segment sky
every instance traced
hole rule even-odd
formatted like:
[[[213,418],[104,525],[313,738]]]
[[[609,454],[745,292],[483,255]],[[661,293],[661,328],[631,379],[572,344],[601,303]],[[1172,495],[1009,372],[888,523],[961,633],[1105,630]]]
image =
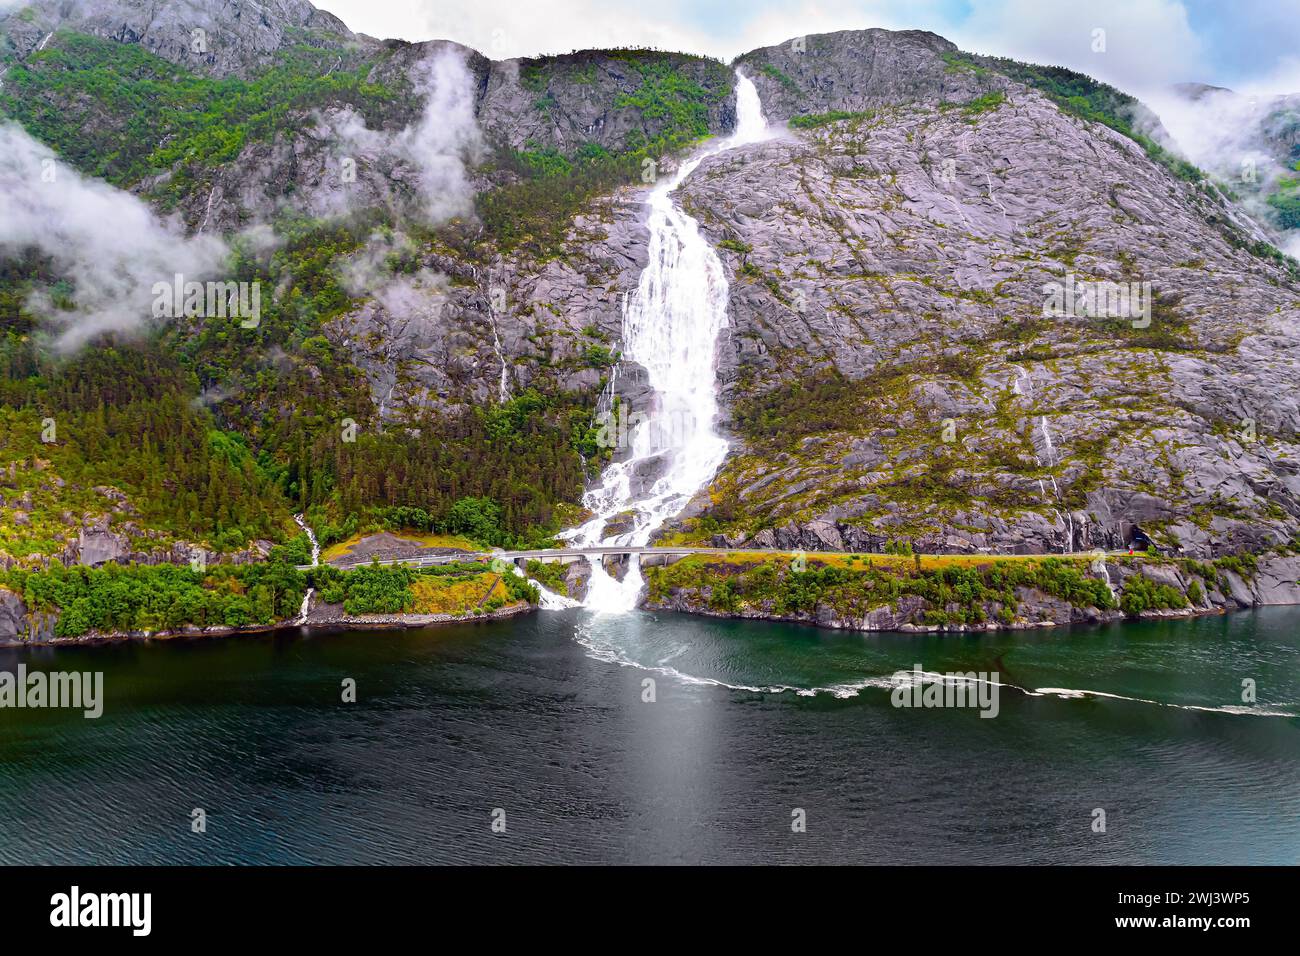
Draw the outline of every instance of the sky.
[[[1176,82],[1197,81],[1253,93],[1300,93],[1300,0],[315,0],[358,33],[412,40],[453,39],[497,59],[596,47],[638,45],[708,54],[727,60],[751,49],[814,33],[871,27],[931,29],[970,51],[1069,66],[1137,94]]]

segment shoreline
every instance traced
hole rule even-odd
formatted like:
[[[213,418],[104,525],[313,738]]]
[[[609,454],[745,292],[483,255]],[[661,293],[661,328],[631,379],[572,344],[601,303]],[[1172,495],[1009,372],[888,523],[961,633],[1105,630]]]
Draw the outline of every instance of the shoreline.
[[[466,615],[444,614],[402,614],[351,616],[340,614],[325,614],[313,619],[310,613],[307,621],[285,620],[272,623],[234,627],[220,625],[203,628],[186,628],[177,630],[117,632],[91,632],[73,637],[53,637],[48,639],[0,641],[0,650],[10,649],[91,646],[140,642],[232,637],[292,630],[325,632],[351,629],[384,630],[415,629],[450,624],[502,620],[538,611],[538,605],[517,604],[486,613]]]
[[[846,622],[841,618],[820,619],[815,615],[779,615],[772,613],[740,611],[726,612],[700,607],[683,607],[664,602],[652,604],[648,602],[639,606],[638,610],[679,614],[723,620],[758,621],[801,625],[831,631],[843,631],[872,634],[990,633],[1004,631],[1031,631],[1058,628],[1072,628],[1157,620],[1187,620],[1203,617],[1221,616],[1273,606],[1300,606],[1300,601],[1278,605],[1262,605],[1145,611],[1133,617],[1118,611],[1099,611],[1095,614],[1084,613],[1065,621],[1044,619],[1016,621],[1008,624],[994,621],[977,624],[940,624],[930,625],[906,623],[890,627],[873,626],[865,621],[860,624]]]
[[[330,615],[300,623],[290,620],[238,627],[220,626],[151,632],[96,632],[78,636],[25,641],[0,641],[0,650],[110,645],[123,643],[234,637],[288,631],[327,633],[352,629],[403,631],[450,624],[501,621],[544,611],[540,606],[526,604],[502,608],[490,613],[470,615],[438,614],[399,614],[358,616]],[[1073,628],[1158,620],[1188,620],[1201,617],[1222,616],[1274,606],[1300,606],[1300,602],[1286,604],[1148,611],[1133,617],[1117,611],[1084,614],[1067,621],[1044,620],[1020,621],[1009,624],[992,621],[976,625],[922,625],[906,623],[891,628],[822,619],[812,615],[780,615],[758,612],[722,612],[704,608],[690,608],[646,601],[636,607],[634,611],[667,613],[712,619],[791,624],[829,631],[910,635],[942,633],[963,634],[1034,631],[1059,628]]]
[[[636,607],[637,611],[679,613],[723,620],[778,622],[846,632],[916,634],[1024,631],[1147,620],[1178,620],[1274,605],[1300,605],[1300,555],[1270,555],[1249,573],[1186,562],[1113,560],[1075,580],[1073,595],[1038,580],[1005,584],[955,605],[953,595],[923,597],[926,574],[902,559],[874,557],[880,564],[840,571],[860,590],[847,595],[834,589],[819,590],[798,605],[781,601],[780,589],[793,566],[786,560],[746,555],[744,561],[701,555],[646,569],[647,587]],[[213,638],[287,630],[412,629],[475,621],[505,620],[544,609],[524,601],[491,611],[347,615],[341,605],[311,599],[306,614],[263,624],[198,627],[151,631],[92,631],[73,637],[54,636],[60,613],[30,611],[15,592],[0,588],[0,648],[81,646],[138,641]],[[1121,609],[1118,598],[1132,582],[1163,587],[1178,600]],[[876,591],[870,576],[880,574],[912,584],[890,595]],[[752,574],[757,571],[771,578],[756,591]],[[1076,593],[1080,585],[1091,585],[1093,592]],[[1110,594],[1097,593],[1102,581]],[[814,558],[813,567],[830,567]],[[888,562],[906,564],[895,569]]]

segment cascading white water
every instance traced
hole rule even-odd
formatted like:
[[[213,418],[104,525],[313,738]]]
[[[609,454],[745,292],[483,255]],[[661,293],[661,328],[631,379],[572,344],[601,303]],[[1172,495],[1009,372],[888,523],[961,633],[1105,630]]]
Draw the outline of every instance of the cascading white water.
[[[1046,416],[1041,416],[1039,425],[1048,458],[1048,466],[1052,468],[1055,464],[1055,449]],[[1067,541],[1065,548],[1065,553],[1073,553],[1074,531],[1072,514],[1067,510],[1064,514],[1057,507],[1053,511],[1066,527]],[[1021,383],[1026,382],[1032,386],[1032,380],[1023,367],[1013,364],[1017,376],[1012,385],[1013,394],[1026,396]],[[1054,490],[1055,500],[1059,503],[1061,497],[1059,487],[1054,476],[1048,476]],[[1044,480],[1039,478],[1040,493],[1046,501],[1047,495]],[[1035,461],[1041,466],[1042,460],[1035,454]]]
[[[647,195],[649,238],[648,261],[635,293],[625,300],[623,330],[625,357],[645,367],[655,403],[628,437],[631,448],[625,459],[609,467],[583,500],[595,517],[564,535],[576,546],[645,545],[664,521],[680,513],[694,495],[710,481],[726,456],[728,444],[713,426],[718,410],[715,363],[717,338],[727,322],[728,283],[721,262],[693,220],[673,203],[672,193],[708,156],[765,138],[767,127],[754,83],[737,72],[737,122],[733,135],[682,164],[673,177],[659,184]],[[623,611],[633,609],[643,583],[638,560],[634,555],[621,583],[606,573],[600,561],[594,558],[586,606],[598,611]],[[627,525],[619,533],[606,537],[606,525],[615,515],[626,515]],[[644,476],[654,477],[647,488]]]
[[[303,514],[294,515],[294,522],[307,534],[311,547],[311,566],[315,567],[319,565],[320,548],[316,537],[311,527],[306,524]],[[315,589],[308,588],[304,595],[297,624],[306,624],[310,608],[310,603]]]
[[[1055,467],[1055,451],[1046,416],[1041,416],[1040,421],[1040,429],[1045,443],[1049,467]],[[1062,517],[1066,527],[1067,537],[1065,553],[1073,553],[1074,532],[1072,515],[1068,510],[1063,514],[1057,509],[1058,517]],[[1049,476],[1058,503],[1061,497],[1059,487],[1054,476]]]

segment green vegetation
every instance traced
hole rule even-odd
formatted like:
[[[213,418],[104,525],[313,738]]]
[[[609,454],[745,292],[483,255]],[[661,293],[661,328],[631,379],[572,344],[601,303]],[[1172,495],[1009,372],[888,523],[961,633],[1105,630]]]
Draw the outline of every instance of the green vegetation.
[[[860,618],[873,609],[897,605],[904,598],[920,598],[912,623],[945,626],[982,625],[993,619],[1009,625],[1018,610],[1017,588],[1033,588],[1082,608],[1114,609],[1116,603],[1105,583],[1087,576],[1085,561],[1051,558],[1028,560],[989,561],[981,564],[926,564],[920,561],[866,560],[866,566],[831,565],[809,556],[806,569],[798,572],[786,558],[720,560],[696,554],[666,567],[645,568],[651,602],[661,601],[674,591],[695,592],[717,613],[735,613],[746,608],[761,609],[779,617],[807,617],[822,605],[843,616]]]
[[[796,82],[784,72],[771,63],[764,63],[759,68],[761,73],[779,82],[789,91],[796,94],[802,95],[802,91]]]
[[[722,240],[717,243],[718,247],[744,255],[746,255],[752,251],[752,247],[748,244],[736,239],[727,238]]]
[[[1005,102],[1006,98],[1002,91],[995,91],[983,94],[962,105],[961,110],[969,117],[974,117],[995,110]]]
[[[840,430],[850,423],[854,432],[873,425],[883,425],[887,412],[886,401],[904,394],[912,377],[919,375],[943,375],[961,379],[972,378],[978,374],[982,363],[967,353],[939,353],[921,363],[904,363],[879,366],[869,374],[855,379],[846,377],[835,368],[817,369],[762,393],[747,395],[736,402],[734,417],[739,430],[758,448],[773,451],[795,448],[804,436]]]
[[[233,627],[268,625],[297,615],[307,586],[304,574],[282,559],[260,564],[215,567],[202,571],[175,565],[119,567],[113,563],[101,568],[65,567],[55,561],[47,571],[14,570],[0,574],[0,584],[19,594],[30,609],[40,612],[60,612],[55,634],[60,637],[77,637],[93,631],[108,632],[156,631],[218,626]]]
[[[1300,177],[1290,176],[1280,176],[1275,185],[1275,191],[1268,196],[1266,201],[1275,212],[1278,226],[1285,230],[1300,228]]]
[[[819,127],[842,121],[858,121],[871,119],[875,115],[873,111],[847,111],[835,110],[823,113],[798,115],[790,118],[788,125],[793,128],[802,129]]]
[[[1129,616],[1136,616],[1144,611],[1168,609],[1181,609],[1187,606],[1187,599],[1179,590],[1169,585],[1156,583],[1142,573],[1136,573],[1125,579],[1120,608]]]
[[[6,530],[5,547],[20,555],[59,550],[56,535],[68,533],[57,517],[66,509],[78,517],[108,510],[110,501],[91,489],[103,485],[120,489],[149,525],[192,540],[206,540],[216,550],[235,550],[256,538],[280,539],[290,512],[278,488],[279,474],[271,462],[254,454],[241,436],[222,430],[207,409],[194,403],[198,388],[193,378],[149,348],[106,345],[85,351],[59,367],[11,349],[9,375],[0,374],[0,460],[17,463],[15,484],[34,496],[33,525]],[[30,359],[43,375],[13,376]],[[42,442],[44,421],[53,422],[53,442]]]
[[[1099,317],[1086,320],[1089,332],[1114,340],[1128,348],[1147,348],[1170,352],[1187,352],[1202,348],[1199,338],[1179,308],[1183,295],[1152,293],[1150,323],[1142,327],[1134,326],[1135,319],[1130,317]]]
[[[495,244],[506,249],[522,248],[544,257],[560,256],[570,221],[595,198],[625,184],[640,181],[648,169],[710,134],[709,111],[731,92],[731,75],[722,65],[706,59],[636,50],[614,51],[613,56],[629,64],[641,81],[635,90],[617,95],[610,108],[635,113],[638,122],[619,151],[610,151],[595,143],[585,143],[568,156],[553,148],[503,152],[497,159],[498,169],[514,180],[479,196],[478,213]],[[544,89],[549,75],[573,68],[566,57],[531,62],[521,74],[530,88]],[[683,68],[688,64],[699,64],[708,81],[707,85]]]
[[[476,614],[523,602],[535,604],[539,596],[536,587],[514,573],[496,574],[480,563],[457,563],[421,569],[367,565],[347,572],[323,565],[305,573],[296,569],[288,552],[281,549],[267,563],[216,566],[200,571],[176,565],[79,567],[65,568],[56,561],[45,571],[14,570],[0,573],[0,586],[19,594],[32,612],[59,614],[55,635],[70,638],[93,633],[157,632],[222,627],[270,626],[297,618],[309,580],[325,602],[342,604],[348,615],[419,613]]]
[[[708,89],[682,72],[677,63],[665,59],[638,59],[635,64],[641,75],[641,85],[635,92],[621,95],[614,102],[615,109],[633,108],[639,112],[642,121],[661,121],[662,132],[658,135],[666,147],[684,146],[710,134],[709,121],[709,108],[724,97],[727,89]],[[631,145],[635,148],[638,144],[634,140]]]
[[[491,499],[501,511],[491,544],[544,542],[559,525],[556,506],[578,500],[585,479],[584,458],[595,468],[601,457],[593,435],[590,395],[564,392],[555,382],[561,371],[543,365],[533,388],[504,403],[421,416],[419,429],[379,428],[365,378],[321,330],[355,303],[340,279],[341,264],[389,226],[363,215],[346,223],[284,218],[278,226],[283,242],[267,259],[238,248],[231,276],[281,291],[265,298],[259,327],[244,330],[236,319],[178,323],[131,345],[102,340],[71,358],[57,358],[43,349],[39,329],[26,304],[33,293],[59,294],[60,281],[47,262],[32,255],[0,262],[0,462],[23,462],[19,488],[34,495],[31,524],[6,530],[4,548],[17,555],[58,552],[70,530],[58,517],[65,509],[78,517],[108,510],[95,485],[113,486],[125,493],[147,527],[226,551],[258,538],[283,541],[293,511],[308,511],[323,543],[349,536],[373,509],[421,507],[441,526],[461,498]],[[408,225],[411,241],[435,244],[444,241]],[[56,422],[56,441],[40,441],[45,418]],[[582,361],[607,363],[598,346],[585,352]],[[394,259],[394,275],[418,266]],[[345,438],[343,422],[355,422],[355,434]]]
[[[371,564],[345,572],[326,566],[312,570],[313,579],[320,589],[320,599],[331,604],[341,604],[348,615],[419,613],[469,614],[478,611],[492,611],[518,602],[536,603],[540,594],[534,585],[510,572],[499,574],[489,571],[480,563],[457,562],[445,565],[423,568]]]
[[[0,109],[78,168],[118,185],[132,185],[158,170],[178,170],[163,189],[168,199],[177,200],[216,167],[235,158],[247,143],[293,133],[287,114],[323,104],[349,104],[365,116],[376,117],[394,101],[398,92],[367,81],[372,64],[302,44],[282,52],[274,65],[250,79],[203,77],[154,55],[138,45],[60,31],[49,46],[7,72]]]
[[[566,577],[566,566],[559,562],[545,562],[537,560],[528,560],[526,570],[528,577],[537,581],[550,591],[568,597],[568,587]]]

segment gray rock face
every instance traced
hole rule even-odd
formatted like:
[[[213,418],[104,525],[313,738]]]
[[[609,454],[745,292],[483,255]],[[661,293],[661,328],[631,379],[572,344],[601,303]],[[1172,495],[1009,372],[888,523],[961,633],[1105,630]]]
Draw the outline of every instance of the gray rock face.
[[[1252,584],[1252,605],[1277,605],[1300,604],[1300,558],[1293,556],[1269,557],[1260,562],[1259,570]]]
[[[514,397],[544,376],[560,390],[588,392],[594,403],[600,382],[613,372],[598,350],[614,351],[621,336],[623,292],[634,285],[645,260],[648,236],[634,195],[618,195],[575,222],[569,236],[570,255],[540,263],[520,256],[496,256],[489,268],[472,267],[449,255],[429,255],[419,276],[382,278],[371,283],[373,296],[355,311],[342,316],[326,331],[332,340],[346,348],[354,364],[366,374],[377,409],[384,420],[416,422],[424,412]],[[624,368],[619,373],[618,392],[641,407],[645,379],[635,368]]]
[[[0,16],[0,26],[19,55],[25,56],[38,48],[51,33],[61,28],[125,43],[135,43],[166,60],[196,71],[221,76],[246,73],[270,62],[278,51],[308,37],[324,43],[342,46],[379,46],[374,39],[353,35],[339,19],[304,0],[218,0],[214,2],[159,3],[152,0],[36,0]]]
[[[787,122],[791,117],[839,111],[854,112],[915,103],[965,102],[982,93],[1005,87],[1008,82],[1000,77],[948,70],[942,55],[957,52],[957,46],[940,36],[924,31],[894,31],[873,29],[798,37],[779,45],[757,49],[738,58],[736,63],[755,83],[769,121]]]
[[[125,536],[107,531],[81,529],[77,543],[78,563],[92,567],[111,562],[123,563],[129,557],[131,550],[129,543]]]
[[[515,149],[553,148],[568,155],[589,143],[616,152],[654,140],[670,128],[671,118],[658,110],[641,110],[631,101],[660,70],[671,75],[677,83],[698,84],[708,95],[704,110],[710,131],[729,129],[734,123],[733,73],[717,61],[688,55],[605,51],[584,51],[576,54],[527,60],[515,59],[492,63],[478,111],[479,120],[489,138]]]
[[[0,586],[0,646],[30,643],[47,643],[55,640],[55,629],[58,619],[57,615],[31,612],[20,595]]]
[[[1217,192],[1177,179],[1124,136],[1064,114],[1037,93],[1013,84],[1001,106],[983,112],[922,105],[887,109],[866,120],[835,124],[706,160],[680,193],[716,244],[732,276],[730,326],[718,356],[724,396],[732,410],[792,383],[835,378],[822,416],[776,406],[769,414],[797,416],[752,446],[739,440],[712,493],[742,519],[726,541],[761,541],[813,550],[839,538],[848,549],[874,549],[885,540],[910,537],[922,551],[1062,551],[1121,546],[1138,526],[1167,547],[1201,555],[1279,545],[1300,531],[1297,471],[1300,404],[1291,385],[1300,370],[1300,292],[1283,270],[1244,251]],[[1149,321],[1044,315],[1051,282],[1149,282],[1154,305]]]

